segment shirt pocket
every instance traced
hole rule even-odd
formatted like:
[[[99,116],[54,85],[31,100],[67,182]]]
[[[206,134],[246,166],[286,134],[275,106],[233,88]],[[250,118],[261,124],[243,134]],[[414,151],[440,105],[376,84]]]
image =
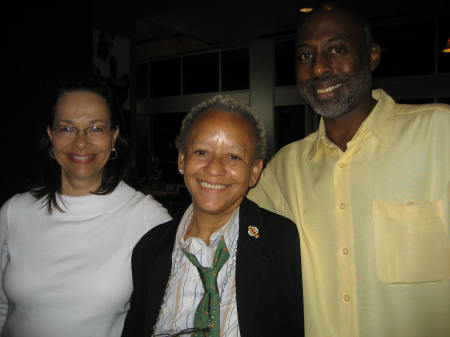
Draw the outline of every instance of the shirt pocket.
[[[378,276],[384,283],[414,283],[442,281],[450,278],[450,245],[447,225],[444,219],[444,207],[442,201],[432,202],[421,204],[399,204],[380,201],[374,201],[373,205],[374,223],[374,235],[376,255],[376,264]]]

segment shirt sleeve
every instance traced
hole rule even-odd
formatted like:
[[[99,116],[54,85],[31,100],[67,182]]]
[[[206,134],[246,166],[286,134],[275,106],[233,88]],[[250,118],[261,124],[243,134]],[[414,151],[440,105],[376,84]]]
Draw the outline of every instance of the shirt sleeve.
[[[286,200],[285,195],[282,190],[281,180],[284,179],[283,174],[277,174],[277,164],[282,158],[275,156],[273,160],[265,167],[257,184],[255,187],[251,188],[248,194],[248,198],[256,203],[261,207],[286,217],[293,221],[294,221],[291,211]]]
[[[3,206],[0,211],[0,278],[1,282],[0,293],[0,332],[2,331],[7,317],[8,309],[8,301],[4,290],[3,283],[3,279],[4,273],[8,260],[7,238],[8,222],[8,210],[10,206],[11,201],[7,201]]]

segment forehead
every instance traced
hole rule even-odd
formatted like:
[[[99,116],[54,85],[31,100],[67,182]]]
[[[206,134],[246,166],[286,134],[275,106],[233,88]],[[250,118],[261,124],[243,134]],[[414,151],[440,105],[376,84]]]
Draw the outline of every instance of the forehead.
[[[87,91],[73,91],[62,94],[57,101],[54,109],[55,115],[55,119],[79,119],[84,117],[90,119],[96,119],[109,120],[109,109],[106,100],[101,95]]]
[[[190,139],[200,137],[206,137],[222,135],[226,134],[231,141],[238,142],[253,142],[252,129],[250,124],[245,117],[236,113],[216,109],[212,109],[201,115],[193,125],[190,134]]]
[[[313,44],[336,38],[344,39],[351,43],[359,45],[363,44],[363,33],[361,28],[356,21],[356,19],[346,12],[336,10],[324,11],[326,10],[321,10],[305,18],[303,22],[299,25],[297,33],[297,44],[300,46],[304,44]]]

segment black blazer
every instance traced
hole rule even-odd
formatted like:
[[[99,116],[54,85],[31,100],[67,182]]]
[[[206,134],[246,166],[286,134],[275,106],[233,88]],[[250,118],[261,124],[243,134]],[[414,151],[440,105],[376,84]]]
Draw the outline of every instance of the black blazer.
[[[248,199],[244,199],[240,207],[239,222],[239,232],[236,261],[236,296],[239,330],[243,337],[281,336],[286,337],[304,335],[299,235],[295,224],[286,218],[261,208]],[[126,318],[122,337],[150,337],[153,332],[153,327],[156,323],[171,270],[173,249],[179,218],[153,228],[139,241],[133,252],[132,260],[133,290],[130,309]],[[248,228],[251,224],[259,229],[259,238],[248,235]]]

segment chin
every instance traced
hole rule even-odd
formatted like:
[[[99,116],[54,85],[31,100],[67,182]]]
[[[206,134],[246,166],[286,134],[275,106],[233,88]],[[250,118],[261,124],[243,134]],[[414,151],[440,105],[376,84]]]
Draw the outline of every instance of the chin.
[[[234,206],[230,204],[218,203],[195,203],[194,201],[194,209],[203,213],[213,215],[219,215],[232,211],[232,210],[237,207],[232,207]]]
[[[332,119],[337,119],[347,114],[347,111],[337,111],[330,109],[329,110],[318,108],[313,107],[313,110],[319,115],[325,118]]]
[[[197,209],[203,212],[212,214],[220,212],[223,207],[222,205],[213,204],[203,203],[196,203],[195,205]]]

